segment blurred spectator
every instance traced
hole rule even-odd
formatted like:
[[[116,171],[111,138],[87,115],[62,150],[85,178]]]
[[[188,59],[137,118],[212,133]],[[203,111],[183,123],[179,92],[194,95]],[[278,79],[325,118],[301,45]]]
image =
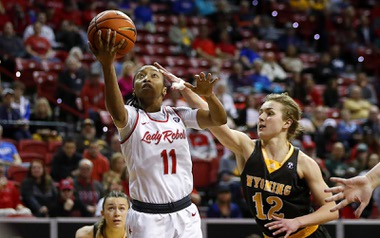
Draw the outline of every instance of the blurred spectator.
[[[356,32],[359,40],[363,45],[367,46],[371,46],[373,45],[375,41],[376,33],[373,26],[370,21],[369,17],[367,15],[363,14],[360,17],[360,22],[356,29]]]
[[[350,113],[351,112],[346,109],[342,109],[340,112],[340,116],[341,120],[338,122],[337,129],[338,140],[343,143],[347,151],[360,141],[361,141],[362,137],[362,128],[355,122],[350,119],[351,117]]]
[[[105,101],[105,97],[104,93],[105,91],[105,87],[104,83],[100,79],[100,71],[95,70],[91,70],[89,75],[87,78],[81,91],[80,97],[82,101],[83,106],[83,110],[88,117],[94,121],[97,133],[97,136],[101,136],[103,132],[103,124],[101,120],[100,115],[101,111],[106,111]]]
[[[5,167],[1,162],[0,164],[0,217],[6,216],[19,215],[31,215],[31,213],[30,209],[26,208],[22,203],[20,200],[20,195],[19,190],[12,181],[10,181],[6,178],[5,173]]]
[[[228,59],[228,60],[232,59],[237,60],[239,56],[239,51],[235,45],[231,40],[229,34],[227,30],[223,30],[225,31],[220,32],[220,40],[216,45],[215,49],[217,57],[223,59]]]
[[[329,79],[338,77],[337,76],[331,61],[331,56],[327,53],[322,53],[320,58],[318,62],[314,68],[313,69],[313,75],[316,83],[319,84],[325,84],[327,83]]]
[[[120,177],[112,177],[106,184],[105,190],[106,190],[105,194],[107,194],[113,191],[119,191],[124,192],[123,186]],[[96,209],[95,216],[97,217],[101,216],[102,206],[104,201],[104,197],[100,198],[97,204]]]
[[[30,25],[29,16],[26,14],[25,13],[23,7],[18,3],[17,3],[13,5],[11,9],[8,9],[8,14],[11,18],[11,22],[12,22],[16,33],[21,36],[25,30],[29,23]]]
[[[298,51],[298,49],[293,45],[289,45],[286,50],[285,55],[281,60],[280,62],[282,66],[283,66],[285,71],[295,74],[300,74],[303,70],[303,63],[299,56]]]
[[[30,208],[33,214],[38,217],[45,217],[49,216],[49,213],[52,206],[57,198],[57,192],[53,181],[50,175],[46,173],[45,167],[42,161],[36,160],[31,162],[28,173],[26,177],[23,181],[21,185],[21,193],[24,204],[29,208]]]
[[[295,28],[293,28],[292,23],[288,22],[285,26],[285,32],[281,35],[276,43],[280,51],[281,51],[285,52],[289,45],[293,45],[301,52],[305,51],[304,47],[305,49],[304,43],[300,37],[298,36]]]
[[[231,199],[231,192],[229,187],[224,185],[222,185],[218,187],[216,200],[213,204],[209,206],[207,213],[207,218],[241,218],[242,214],[240,209],[237,204],[232,202]]]
[[[378,150],[380,146],[380,127],[379,112],[379,108],[376,106],[371,106],[368,117],[369,118],[365,119],[361,126],[363,130],[363,141],[365,142],[375,150],[373,151],[378,151]]]
[[[239,28],[244,28],[253,30],[255,27],[256,22],[255,21],[256,17],[254,16],[256,15],[250,7],[250,5],[249,1],[241,1],[239,7],[238,11],[235,12],[234,16],[234,20]]]
[[[182,96],[180,92],[177,90],[173,90],[169,89],[169,92],[167,98],[161,103],[164,105],[175,107],[187,107],[188,105],[183,99],[182,101]]]
[[[78,47],[81,49],[85,49],[84,43],[78,27],[72,22],[67,20],[63,20],[61,24],[61,29],[57,32],[56,39],[60,44],[60,48],[65,51],[68,52],[74,47]]]
[[[0,166],[1,164],[16,165],[20,165],[22,162],[21,158],[17,150],[16,146],[12,143],[4,141],[2,141],[3,128],[0,124]]]
[[[29,56],[33,59],[39,61],[45,60],[52,61],[60,61],[55,57],[55,53],[50,42],[41,34],[42,30],[42,24],[39,22],[37,22],[33,24],[34,33],[27,38],[26,38],[24,42],[25,48]]]
[[[239,111],[239,116],[237,120],[235,120],[237,125],[237,126],[241,127],[241,129],[245,131],[254,132],[256,131],[256,127],[259,119],[259,115],[258,106],[261,103],[257,101],[254,93],[250,93],[250,94],[246,96],[245,105],[243,109]]]
[[[358,143],[351,151],[351,157],[347,163],[350,167],[350,176],[348,177],[352,177],[357,175],[366,168],[369,154],[371,153],[371,151],[365,143]]]
[[[9,15],[6,10],[7,10],[4,6],[4,5],[1,1],[0,3],[0,29],[5,29],[5,25],[6,25],[8,21],[9,23],[11,19]]]
[[[292,9],[299,12],[308,12],[310,9],[310,4],[308,0],[289,0],[289,4]]]
[[[66,137],[63,141],[61,148],[57,150],[52,160],[51,169],[51,174],[53,178],[57,182],[67,178],[73,178],[77,176],[79,172],[78,166],[79,162],[82,158],[82,155],[76,151],[76,147],[75,140],[70,137]]]
[[[340,105],[340,97],[338,89],[338,82],[337,78],[330,78],[332,79],[328,80],[325,90],[323,92],[323,99],[324,105],[325,105],[331,108],[338,108]]]
[[[51,27],[46,24],[47,20],[47,17],[45,12],[40,11],[37,16],[36,22],[26,27],[24,31],[23,36],[24,41],[25,41],[30,37],[36,34],[35,23],[40,26],[38,30],[40,31],[38,35],[43,38],[47,40],[50,44],[51,47],[55,47],[58,45],[57,44],[55,40],[55,35],[54,31]]]
[[[156,27],[153,18],[153,12],[149,4],[151,0],[138,0],[137,5],[134,11],[134,20],[133,20],[135,24],[137,29],[145,29],[151,33],[153,33],[156,31]]]
[[[368,100],[362,98],[362,91],[360,87],[358,86],[353,86],[350,93],[348,98],[346,98],[343,104],[343,107],[351,112],[351,119],[356,120],[366,119],[369,115],[369,111],[372,105],[371,104]]]
[[[323,123],[321,127],[316,130],[315,137],[315,141],[317,145],[317,156],[322,159],[326,159],[332,151],[334,145],[337,141],[337,133],[336,129],[337,125],[337,121],[331,118],[327,118]]]
[[[182,53],[189,57],[194,56],[194,52],[192,48],[192,44],[195,38],[192,32],[188,27],[187,24],[187,20],[185,16],[181,14],[178,18],[178,23],[175,25],[171,25],[169,31],[169,38],[171,42],[179,47]]]
[[[254,71],[254,72],[250,77],[252,81],[252,85],[254,90],[254,92],[261,93],[279,93],[283,91],[284,90],[281,86],[273,82],[268,78],[269,77],[262,72],[264,62],[260,59],[258,58],[256,59],[255,59],[253,67]]]
[[[372,104],[377,105],[378,101],[377,99],[377,95],[373,85],[370,83],[369,83],[367,75],[365,72],[358,72],[356,75],[356,77],[355,84],[351,85],[349,88],[349,93],[351,92],[352,88],[356,85],[360,87],[361,89],[362,98],[367,100]]]
[[[345,149],[343,143],[339,142],[335,142],[332,148],[331,154],[326,158],[325,163],[326,167],[328,170],[331,176],[338,177],[345,177],[347,172],[348,166],[343,162],[346,160],[345,155]]]
[[[14,101],[14,90],[9,88],[5,88],[2,92],[2,98],[3,100],[0,106],[0,120],[2,120],[3,130],[3,137],[10,138],[18,141],[22,139],[30,139],[31,135],[26,121],[21,117],[19,110],[13,109],[11,106]]]
[[[331,64],[334,72],[339,76],[343,74],[346,70],[346,64],[345,60],[342,55],[341,48],[338,44],[336,44],[330,47]]]
[[[86,148],[88,148],[90,141],[94,140],[98,140],[100,145],[101,146],[107,142],[101,140],[97,138],[96,133],[96,129],[94,123],[95,122],[91,119],[87,118],[81,122],[81,124],[80,133],[76,135],[75,140],[76,140],[77,150],[79,153],[83,153]],[[103,149],[102,147],[101,150]]]
[[[55,93],[57,98],[61,100],[63,104],[69,106],[70,108],[78,110],[77,102],[76,100],[80,93],[84,84],[84,81],[86,77],[86,71],[82,67],[82,65],[78,58],[73,56],[68,56],[65,62],[65,67],[63,71],[59,73],[58,78],[59,87]],[[71,120],[67,114],[61,113],[60,119],[64,121],[69,121],[73,120],[71,117]]]
[[[96,210],[96,206],[99,200],[104,194],[104,190],[101,183],[97,181],[92,179],[91,175],[92,173],[93,165],[91,161],[87,159],[82,159],[79,163],[79,172],[78,176],[74,180],[74,192],[75,190],[74,196],[82,202],[86,206],[86,210],[93,216]]]
[[[0,34],[0,58],[2,66],[11,72],[14,72],[15,66],[14,58],[19,57],[25,57],[26,53],[22,39],[18,36],[14,30],[12,22],[7,21],[4,26],[3,33],[4,34]],[[9,77],[2,73],[2,81],[12,81],[13,79]],[[0,9],[1,12],[1,6]]]
[[[53,117],[53,113],[48,100],[43,97],[36,99],[33,112],[30,117],[30,121],[38,122],[41,125],[30,125],[30,132],[32,133],[33,139],[41,141],[48,141],[46,142],[55,141],[61,141],[62,139],[57,130],[57,127],[55,126],[44,125],[43,123],[52,123],[55,121]]]
[[[59,183],[59,195],[57,199],[50,209],[50,217],[91,217],[92,215],[87,210],[85,206],[81,201],[74,197],[74,188],[72,179],[62,179]]]
[[[275,23],[273,18],[272,18],[268,16],[264,15],[260,17],[260,21],[258,29],[258,34],[260,39],[267,41],[273,42],[277,42],[282,33],[283,32],[279,29],[277,29],[274,23]]]
[[[232,71],[229,76],[228,79],[228,83],[230,87],[231,85],[231,91],[235,92],[250,91],[251,81],[249,77],[244,73],[244,69],[242,63],[238,62],[234,62],[232,66]]]
[[[258,53],[258,39],[254,37],[253,37],[248,41],[248,45],[244,47],[241,49],[239,58],[241,63],[243,64],[245,70],[252,69],[254,62],[256,59],[260,59],[261,58],[259,54]]]
[[[204,58],[208,60],[213,60],[216,56],[216,47],[214,42],[210,39],[209,34],[209,30],[208,26],[204,25],[202,25],[200,29],[199,35],[197,36],[193,42],[192,47],[196,52],[198,57]]]
[[[133,61],[125,61],[122,65],[122,72],[121,77],[118,78],[118,84],[123,97],[125,101],[126,101],[131,98],[132,98],[133,92],[133,77],[136,66]]]
[[[217,151],[213,136],[210,132],[206,130],[202,130],[188,129],[187,134],[189,141],[189,145],[192,159],[198,159],[207,161],[211,161],[217,157]]]
[[[12,103],[12,108],[13,108],[20,111],[20,114],[23,119],[28,120],[29,120],[31,111],[31,106],[29,101],[24,95],[25,90],[25,86],[22,82],[18,81],[15,81],[13,84],[14,96],[14,100]]]
[[[196,11],[196,9],[195,2],[192,0],[172,0],[171,7],[172,12],[177,15],[184,15],[188,16],[195,15]]]
[[[110,170],[104,173],[102,182],[103,184],[103,188],[107,190],[108,188],[109,190],[108,185],[112,179],[113,180],[115,178],[120,178],[124,168],[125,168],[125,160],[122,154],[123,153],[117,152],[113,154],[110,160]]]
[[[219,82],[214,86],[214,88],[215,94],[220,101],[223,105],[226,111],[228,119],[230,122],[230,123],[234,124],[234,120],[238,118],[238,114],[237,110],[235,106],[233,97],[229,94],[227,92],[227,86],[225,83]]]
[[[270,51],[265,54],[264,59],[264,63],[261,72],[262,73],[268,77],[272,82],[283,82],[287,79],[287,75],[285,71],[282,67],[277,61],[273,52]]]
[[[305,74],[304,77],[304,83],[305,93],[306,93],[305,97],[302,101],[302,102],[306,107],[306,105],[311,106],[318,106],[323,105],[323,98],[320,92],[315,86],[315,82],[312,74]]]
[[[215,1],[211,0],[194,0],[197,10],[197,11],[200,16],[208,16],[216,12],[216,10]]]
[[[94,180],[101,182],[103,181],[103,176],[108,170],[109,172],[109,162],[107,158],[100,153],[100,150],[99,145],[97,140],[91,140],[87,149],[84,150],[83,154],[83,158],[89,159],[92,163],[93,164],[92,169],[92,173],[91,178]]]

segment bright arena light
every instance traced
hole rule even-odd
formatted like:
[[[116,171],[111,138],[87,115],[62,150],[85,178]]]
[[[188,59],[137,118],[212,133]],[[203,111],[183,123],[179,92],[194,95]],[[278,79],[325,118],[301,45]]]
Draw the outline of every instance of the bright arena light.
[[[294,27],[292,28],[298,28],[299,27],[299,23],[298,22],[294,22],[292,26]]]
[[[364,57],[363,56],[359,56],[358,58],[358,62],[360,62],[360,63],[364,61]]]
[[[19,71],[17,71],[15,75],[16,75],[17,79],[18,78],[21,76],[21,72]]]
[[[276,11],[272,11],[271,15],[274,17],[277,17],[278,16],[278,12]]]
[[[320,39],[320,35],[319,34],[315,34],[314,36],[314,40],[319,40]]]
[[[57,101],[58,104],[61,104],[62,103],[62,99],[60,98],[58,98]]]

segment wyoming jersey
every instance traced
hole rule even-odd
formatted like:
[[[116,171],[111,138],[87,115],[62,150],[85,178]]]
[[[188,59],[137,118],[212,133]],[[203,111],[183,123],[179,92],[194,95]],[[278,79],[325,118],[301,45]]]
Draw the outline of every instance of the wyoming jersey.
[[[149,113],[126,105],[130,119],[135,118],[130,124],[128,129],[119,129],[120,134],[123,139],[123,130],[127,130],[129,133],[124,133],[125,137],[121,144],[123,153],[125,157],[129,175],[130,191],[130,195],[132,199],[147,203],[162,204],[177,201],[187,196],[191,193],[193,187],[192,164],[186,132],[186,123],[187,127],[196,121],[196,110],[189,108],[173,108],[168,106],[162,107],[159,112]]]
[[[297,166],[299,150],[291,145],[288,153],[281,163],[267,158],[265,150],[261,148],[261,140],[256,140],[255,150],[247,161],[241,175],[241,181],[243,188],[245,198],[258,225],[266,237],[273,237],[273,232],[263,226],[266,224],[275,220],[271,219],[272,215],[282,218],[290,219],[308,214],[313,212],[310,197],[310,190],[305,180],[298,177],[297,170]],[[319,226],[313,226],[298,230],[292,237],[306,237],[313,233]],[[286,233],[275,236],[280,237]]]

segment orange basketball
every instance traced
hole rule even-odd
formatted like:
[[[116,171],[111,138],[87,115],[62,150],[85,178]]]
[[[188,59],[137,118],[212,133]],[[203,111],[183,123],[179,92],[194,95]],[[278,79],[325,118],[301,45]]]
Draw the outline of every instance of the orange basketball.
[[[117,58],[123,57],[125,55],[133,48],[136,41],[137,33],[134,23],[129,16],[122,12],[117,10],[107,10],[100,13],[92,19],[89,25],[87,32],[88,39],[92,46],[97,50],[98,44],[98,38],[97,31],[100,30],[102,31],[102,39],[106,39],[108,29],[111,29],[112,31],[116,31],[116,38],[115,45],[123,39],[126,41],[126,46],[118,51],[116,57]]]

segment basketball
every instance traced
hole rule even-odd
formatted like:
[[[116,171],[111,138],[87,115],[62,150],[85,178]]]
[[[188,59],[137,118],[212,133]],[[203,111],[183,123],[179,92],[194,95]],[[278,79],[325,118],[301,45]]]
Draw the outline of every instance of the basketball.
[[[125,39],[126,45],[124,48],[118,50],[116,57],[117,58],[123,57],[125,55],[133,48],[136,41],[137,33],[134,23],[129,16],[122,12],[117,10],[107,10],[100,13],[92,19],[89,25],[87,32],[88,39],[92,46],[96,49],[98,49],[98,38],[97,31],[99,30],[103,31],[101,35],[102,39],[106,39],[108,29],[111,29],[112,31],[116,31],[116,37],[115,44],[117,44],[123,39]]]

